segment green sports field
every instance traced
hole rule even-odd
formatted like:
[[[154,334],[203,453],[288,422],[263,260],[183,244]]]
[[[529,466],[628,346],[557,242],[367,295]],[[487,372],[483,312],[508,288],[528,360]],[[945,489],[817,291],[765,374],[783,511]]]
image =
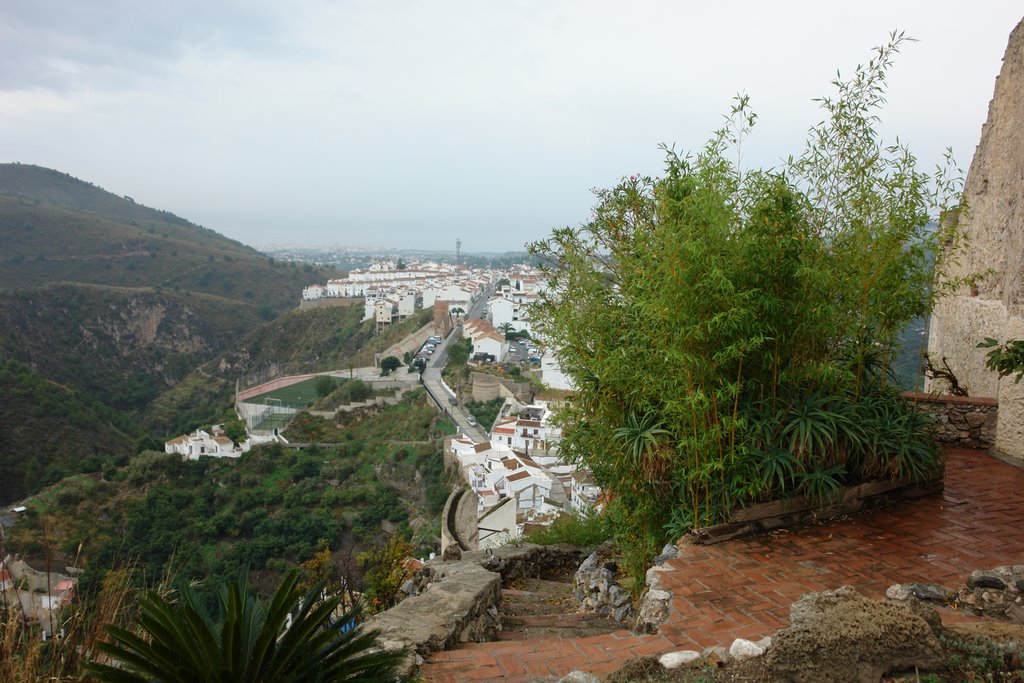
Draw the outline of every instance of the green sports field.
[[[318,398],[315,384],[318,379],[314,377],[297,383],[246,399],[245,403],[264,404],[266,399],[277,399],[286,407],[306,408]]]

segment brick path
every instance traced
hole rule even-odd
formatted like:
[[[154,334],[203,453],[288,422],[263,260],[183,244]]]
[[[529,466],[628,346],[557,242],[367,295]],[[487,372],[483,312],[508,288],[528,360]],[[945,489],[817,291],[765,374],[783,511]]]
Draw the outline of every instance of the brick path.
[[[662,577],[663,586],[673,592],[672,611],[657,635],[635,635],[628,631],[584,638],[470,644],[457,650],[434,653],[420,671],[427,682],[446,683],[461,681],[528,681],[535,677],[561,676],[576,668],[602,675],[617,669],[624,661],[638,656],[731,643],[737,637],[757,639],[787,625],[789,605],[803,593],[852,585],[869,597],[879,599],[890,584],[920,581],[958,587],[971,570],[1024,562],[1024,472],[976,451],[949,449],[944,494],[819,525],[708,546],[685,546]]]

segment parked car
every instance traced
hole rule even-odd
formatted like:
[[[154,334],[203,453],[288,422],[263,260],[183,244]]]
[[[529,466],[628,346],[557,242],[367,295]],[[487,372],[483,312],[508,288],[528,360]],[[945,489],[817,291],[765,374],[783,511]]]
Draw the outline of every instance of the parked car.
[[[467,421],[470,426],[473,427],[477,426],[477,421],[474,416],[472,416],[472,415],[468,417]]]
[[[458,400],[454,397],[449,397],[448,400],[451,405],[456,406],[458,405]]]

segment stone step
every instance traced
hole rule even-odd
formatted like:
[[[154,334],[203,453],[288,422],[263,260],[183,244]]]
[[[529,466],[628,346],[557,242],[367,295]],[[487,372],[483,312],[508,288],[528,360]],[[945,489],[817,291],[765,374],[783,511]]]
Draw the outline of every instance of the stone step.
[[[502,588],[502,602],[500,607],[503,629],[500,635],[500,640],[528,640],[544,638],[573,638],[604,634],[623,629],[622,625],[607,617],[594,613],[578,612],[579,605],[572,595],[573,586],[570,582],[535,579],[518,580],[513,587]]]

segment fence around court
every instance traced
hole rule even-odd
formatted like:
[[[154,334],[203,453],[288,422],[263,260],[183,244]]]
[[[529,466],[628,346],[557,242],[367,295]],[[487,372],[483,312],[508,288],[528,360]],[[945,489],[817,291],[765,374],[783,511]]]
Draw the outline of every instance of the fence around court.
[[[236,402],[236,411],[241,419],[245,420],[248,429],[252,432],[270,432],[283,429],[290,421],[304,406],[292,404],[285,404],[276,399],[268,398],[259,403],[251,403],[243,401]]]

